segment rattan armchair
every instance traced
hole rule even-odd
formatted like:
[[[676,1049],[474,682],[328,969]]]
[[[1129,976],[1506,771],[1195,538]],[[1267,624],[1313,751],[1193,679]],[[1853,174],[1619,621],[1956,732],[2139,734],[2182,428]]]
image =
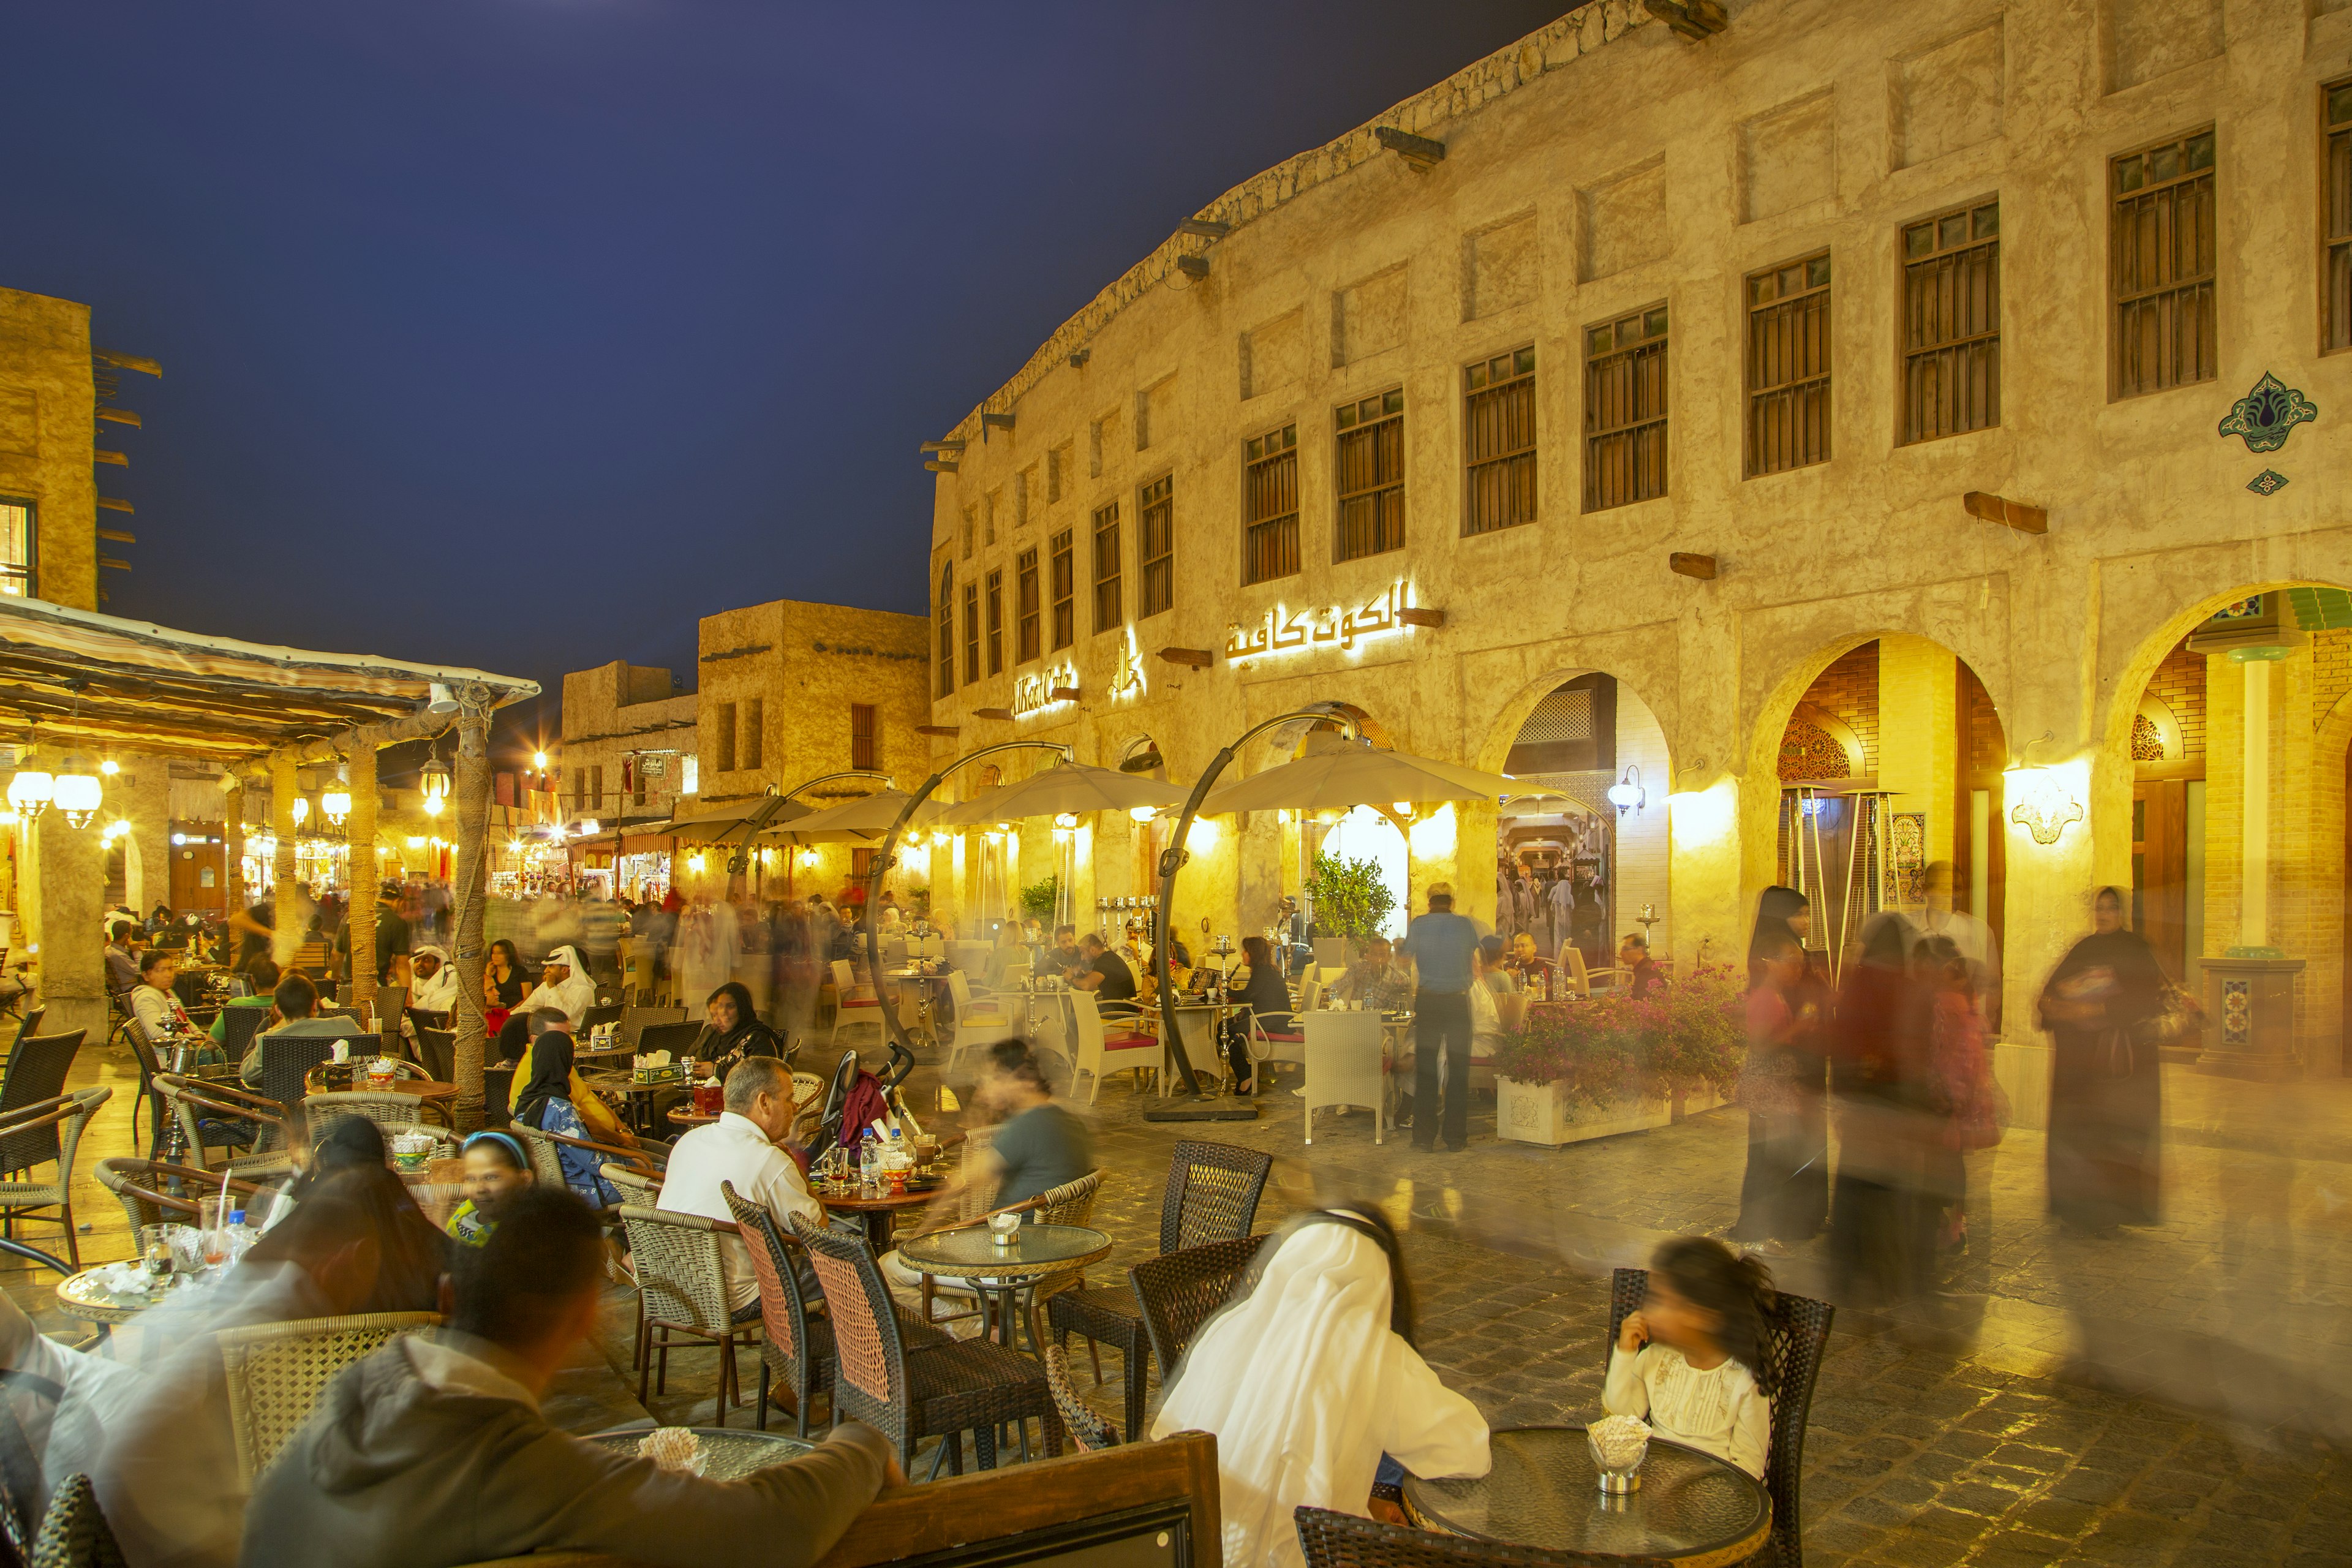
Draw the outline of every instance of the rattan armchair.
[[[720,1222],[704,1216],[625,1204],[617,1212],[628,1239],[643,1314],[644,1353],[636,1398],[643,1405],[649,1376],[655,1381],[655,1394],[666,1392],[667,1357],[672,1350],[707,1344],[719,1352],[719,1372],[713,1425],[723,1426],[730,1405],[741,1402],[735,1346],[754,1344],[761,1324],[757,1317],[740,1322],[733,1321],[721,1248]]]
[[[911,1466],[916,1447],[934,1436],[952,1474],[962,1473],[962,1432],[971,1431],[981,1468],[995,1468],[997,1429],[1005,1424],[1020,1424],[1025,1446],[1027,1419],[1040,1418],[1047,1456],[1061,1452],[1062,1423],[1039,1362],[986,1340],[951,1341],[926,1348],[910,1348],[887,1286],[864,1237],[817,1226],[794,1216],[794,1233],[807,1248],[826,1302],[835,1341],[835,1409],[883,1431],[898,1450],[902,1466]]]
[[[1771,1502],[1770,1533],[1765,1549],[1749,1561],[1759,1568],[1802,1568],[1801,1474],[1803,1448],[1814,1386],[1834,1312],[1831,1304],[1780,1291],[1767,1316],[1766,1367],[1759,1369],[1758,1384],[1769,1385],[1769,1437],[1763,1479]],[[1647,1293],[1647,1270],[1620,1268],[1613,1270],[1610,1316],[1603,1352],[1604,1365],[1616,1342],[1624,1318],[1640,1307]]]
[[[80,1139],[99,1108],[110,1100],[112,1089],[102,1087],[76,1090],[55,1099],[0,1113],[0,1142],[45,1132],[56,1141],[55,1171],[47,1179],[36,1179],[29,1169],[12,1171],[14,1179],[0,1181],[0,1219],[5,1219],[6,1233],[13,1237],[17,1223],[29,1218],[61,1226],[70,1261],[79,1269],[78,1236],[71,1207],[73,1165]],[[34,1215],[30,1211],[55,1207],[58,1215]]]
[[[310,1143],[314,1149],[340,1121],[355,1117],[373,1121],[389,1132],[395,1126],[405,1128],[426,1121],[425,1112],[429,1102],[419,1096],[390,1090],[314,1091],[304,1099],[302,1110]],[[439,1135],[448,1136],[447,1128],[436,1129]]]
[[[625,1149],[549,1132],[510,1121],[504,1130],[520,1140],[530,1158],[535,1182],[561,1188],[569,1185],[559,1152],[566,1146],[599,1157],[600,1166],[613,1163],[656,1175],[667,1166],[667,1152],[654,1146]],[[617,1220],[617,1209],[608,1205],[601,1215],[609,1223]]]
[[[398,1336],[441,1323],[438,1312],[367,1314],[282,1321],[221,1331],[213,1335],[226,1375],[231,1421],[240,1479],[249,1486],[309,1418],[327,1385],[343,1367],[368,1355]]]
[[[1140,1262],[1128,1270],[1131,1287],[1142,1312],[1152,1352],[1166,1374],[1180,1364],[1183,1352],[1206,1320],[1222,1306],[1251,1265],[1267,1236],[1262,1233],[1171,1252]]]
[[[98,1503],[88,1474],[75,1473],[68,1477],[54,1493],[41,1524],[30,1560],[32,1568],[125,1568],[127,1561]]]
[[[721,1182],[721,1193],[734,1216],[758,1280],[764,1337],[759,1345],[761,1362],[757,1398],[759,1428],[767,1429],[771,1378],[779,1378],[793,1394],[798,1436],[809,1436],[809,1405],[817,1394],[832,1394],[836,1357],[831,1321],[826,1316],[813,1315],[786,1244],[767,1210],[741,1197],[729,1182]]]
[[[196,1196],[184,1196],[163,1190],[167,1184],[174,1184],[193,1194],[217,1194],[225,1184],[220,1173],[182,1165],[128,1157],[107,1157],[97,1162],[94,1172],[99,1182],[121,1203],[133,1237],[142,1226],[165,1224],[196,1224],[202,1214]],[[254,1182],[231,1176],[225,1181],[228,1193],[247,1197],[264,1190]]]
[[[1511,1568],[1666,1568],[1668,1559],[1542,1549],[1517,1544],[1469,1540],[1374,1521],[1360,1516],[1300,1505],[1294,1511],[1295,1523],[1307,1568],[1481,1568],[1485,1565],[1507,1565]]]
[[[1161,1254],[1248,1235],[1271,1170],[1272,1154],[1211,1142],[1186,1140],[1176,1144],[1163,1195],[1160,1239]],[[1087,1340],[1097,1385],[1102,1382],[1097,1344],[1107,1342],[1120,1350],[1125,1384],[1125,1428],[1130,1435],[1140,1427],[1146,1397],[1150,1339],[1131,1285],[1073,1289],[1048,1298],[1048,1320],[1058,1344],[1076,1332]],[[1172,1369],[1161,1363],[1162,1381]]]
[[[276,1102],[260,1094],[221,1080],[192,1079],[173,1074],[158,1074],[153,1080],[156,1094],[176,1120],[187,1145],[187,1157],[198,1165],[217,1171],[224,1168],[250,1174],[282,1173],[292,1168],[290,1125]],[[226,1153],[215,1162],[210,1151],[246,1148],[245,1154]]]
[[[1119,1444],[1119,1432],[1083,1402],[1068,1380],[1066,1352],[1061,1344],[1049,1342],[1041,1353],[1049,1389],[1074,1447],[1080,1452],[1092,1452]]]

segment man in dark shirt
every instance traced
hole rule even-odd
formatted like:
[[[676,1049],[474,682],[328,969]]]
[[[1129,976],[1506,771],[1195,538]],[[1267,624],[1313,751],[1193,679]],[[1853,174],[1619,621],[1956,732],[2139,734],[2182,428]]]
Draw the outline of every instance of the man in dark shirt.
[[[1619,951],[1619,964],[1631,972],[1628,985],[1633,999],[1640,1000],[1647,997],[1665,984],[1664,976],[1649,952],[1646,933],[1626,934]]]
[[[1084,963],[1070,972],[1070,982],[1076,987],[1093,992],[1099,1001],[1133,1001],[1138,994],[1134,973],[1122,956],[1108,948],[1098,934],[1089,933],[1079,945]]]
[[[1055,927],[1054,944],[1040,950],[1034,963],[1033,972],[1039,976],[1050,973],[1068,974],[1083,970],[1086,961],[1077,942],[1075,925],[1065,925]]]

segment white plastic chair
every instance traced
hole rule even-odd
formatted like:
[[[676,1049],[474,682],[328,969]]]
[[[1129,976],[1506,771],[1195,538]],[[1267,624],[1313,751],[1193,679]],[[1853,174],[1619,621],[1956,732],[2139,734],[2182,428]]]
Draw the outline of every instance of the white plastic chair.
[[[954,1005],[953,1034],[950,1057],[942,1071],[953,1073],[965,1051],[985,1047],[1019,1030],[1020,1023],[1004,1002],[994,994],[976,998],[966,974],[959,970],[950,970],[946,977]]]
[[[1303,1017],[1305,1071],[1303,1125],[1306,1143],[1312,1144],[1313,1110],[1321,1105],[1366,1106],[1375,1112],[1375,1144],[1382,1142],[1385,1121],[1382,1018],[1378,1013],[1357,1011],[1311,1012]]]
[[[883,1022],[880,1002],[871,988],[856,985],[848,960],[834,960],[830,965],[836,991],[836,1009],[828,1047],[836,1042],[839,1031],[845,1022],[855,1025],[870,1024],[887,1034]]]
[[[1078,1077],[1091,1077],[1087,1101],[1095,1103],[1105,1073],[1135,1069],[1158,1069],[1163,1054],[1158,1036],[1131,1034],[1108,1037],[1097,1000],[1089,992],[1072,992],[1068,998],[1077,1034],[1077,1052],[1070,1095],[1075,1100]]]

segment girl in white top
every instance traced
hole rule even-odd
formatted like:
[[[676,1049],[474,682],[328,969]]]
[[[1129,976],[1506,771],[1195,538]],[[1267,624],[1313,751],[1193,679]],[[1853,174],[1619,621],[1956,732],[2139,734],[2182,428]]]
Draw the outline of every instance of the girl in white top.
[[[1656,1435],[1717,1457],[1761,1479],[1769,1439],[1769,1389],[1760,1385],[1766,1373],[1767,1310],[1772,1299],[1770,1276],[1761,1264],[1709,1237],[1679,1237],[1663,1243],[1652,1259],[1643,1306],[1625,1318],[1611,1356],[1602,1399],[1612,1415],[1646,1417]]]
[[[1201,1429],[1217,1435],[1224,1568],[1304,1568],[1292,1510],[1303,1504],[1364,1516],[1383,1453],[1423,1477],[1483,1476],[1490,1467],[1487,1424],[1466,1398],[1444,1386],[1412,1346],[1411,1300],[1391,1228],[1377,1210],[1353,1206],[1306,1214],[1267,1241],[1237,1296],[1202,1329],[1174,1375],[1150,1436]]]

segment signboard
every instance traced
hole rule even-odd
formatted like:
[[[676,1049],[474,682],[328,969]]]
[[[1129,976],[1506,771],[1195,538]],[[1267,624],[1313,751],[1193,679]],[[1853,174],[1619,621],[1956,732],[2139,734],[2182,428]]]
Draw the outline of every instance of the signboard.
[[[1350,653],[1362,642],[1409,629],[1399,613],[1412,605],[1410,584],[1401,579],[1381,594],[1361,605],[1292,609],[1279,603],[1251,627],[1231,622],[1225,655],[1229,662],[1310,649],[1335,647]]]
[[[1058,689],[1076,690],[1078,685],[1078,677],[1074,666],[1065,664],[1033,674],[1017,677],[1014,682],[1011,709],[1015,717],[1024,717],[1069,703],[1071,697],[1055,698],[1053,693]]]

